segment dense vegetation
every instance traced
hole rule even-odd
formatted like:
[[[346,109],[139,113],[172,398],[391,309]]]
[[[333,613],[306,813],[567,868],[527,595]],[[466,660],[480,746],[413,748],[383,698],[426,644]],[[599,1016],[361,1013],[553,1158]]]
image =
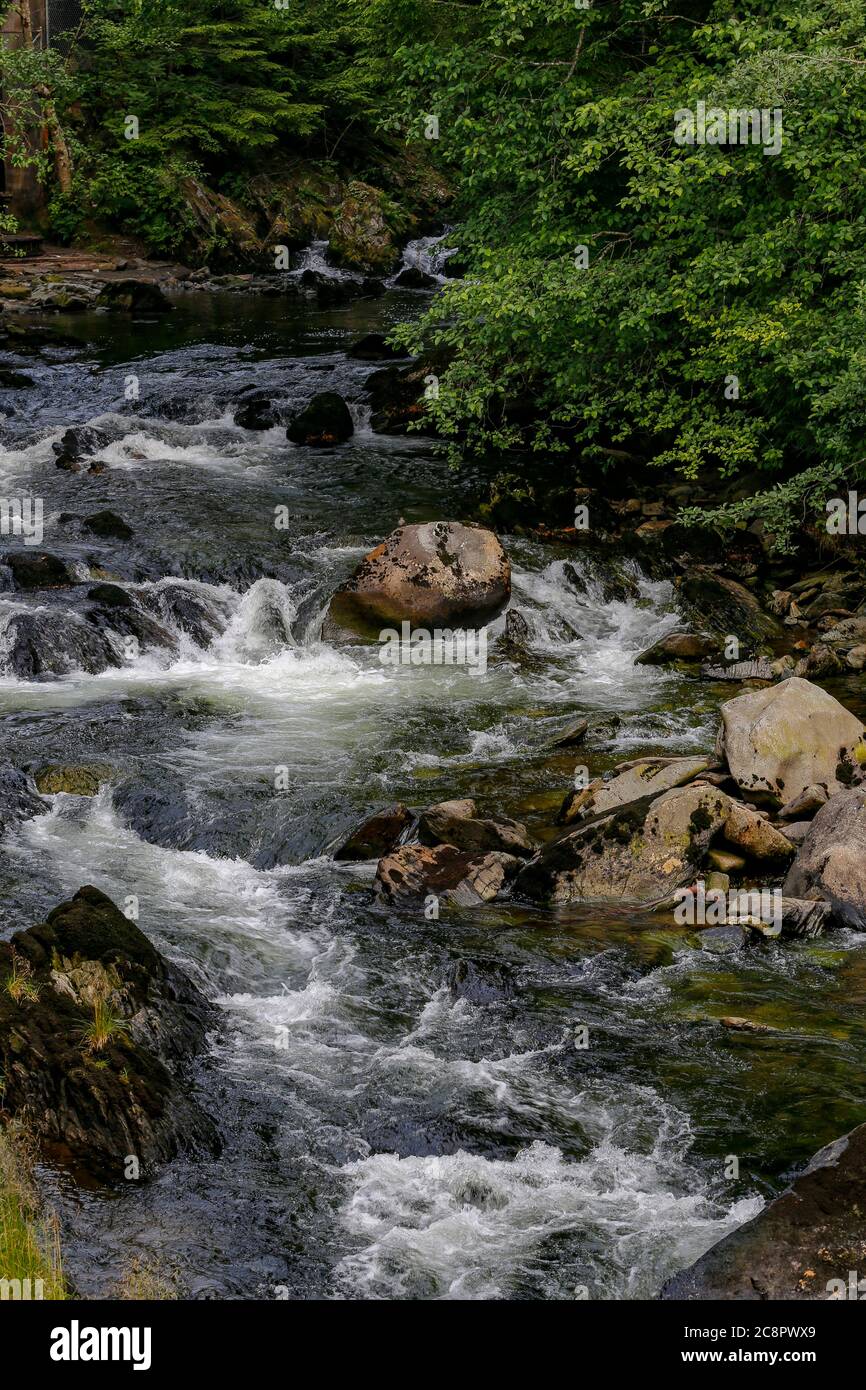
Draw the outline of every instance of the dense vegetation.
[[[456,355],[432,406],[444,433],[473,449],[574,450],[603,461],[619,451],[693,475],[706,468],[748,479],[749,491],[771,485],[760,509],[781,540],[808,497],[821,496],[862,461],[866,410],[866,154],[866,22],[862,0],[621,0],[578,8],[572,0],[488,0],[470,4],[433,0],[375,0],[378,23],[397,48],[403,117],[418,128],[425,112],[438,115],[441,154],[459,170],[464,234],[475,275],[440,298],[409,340],[447,342]],[[784,140],[776,157],[753,145],[681,145],[674,141],[675,113],[702,100],[711,108],[781,108]],[[751,503],[725,508],[722,521],[756,512]]]
[[[188,206],[184,180],[202,174],[214,188],[240,198],[252,172],[301,150],[327,168],[342,158],[363,178],[377,143],[389,139],[426,150],[453,178],[469,279],[451,286],[404,336],[413,346],[445,344],[451,357],[430,410],[458,454],[501,452],[520,474],[527,453],[539,462],[565,454],[605,467],[655,467],[691,477],[712,471],[764,500],[727,503],[716,519],[730,525],[758,510],[781,542],[810,500],[857,477],[862,462],[866,391],[866,0],[571,0],[286,0],[285,8],[255,0],[86,0],[85,19],[72,51],[3,59],[5,87],[32,91],[37,64],[69,145],[72,191],[57,177],[51,211],[55,229],[71,237],[97,219],[139,233],[154,250],[182,245]],[[680,144],[674,139],[675,113],[698,104],[781,112],[782,147],[769,155],[760,144]],[[129,114],[138,117],[138,139],[125,138]]]
[[[0,54],[0,76],[9,108],[22,107],[39,121],[42,105],[33,92],[48,91],[61,118],[73,168],[71,190],[55,178],[51,212],[54,230],[72,236],[94,220],[107,221],[142,237],[153,249],[174,249],[182,242],[188,212],[184,181],[200,175],[220,191],[234,194],[265,163],[279,163],[282,155],[304,151],[322,161],[363,146],[372,136],[372,68],[363,51],[363,10],[346,0],[288,0],[269,4],[256,0],[136,0],[84,0],[82,24],[68,43],[46,51]],[[34,158],[22,145],[20,131],[28,123],[19,119],[16,152],[21,159]],[[36,155],[47,178],[51,152]]]

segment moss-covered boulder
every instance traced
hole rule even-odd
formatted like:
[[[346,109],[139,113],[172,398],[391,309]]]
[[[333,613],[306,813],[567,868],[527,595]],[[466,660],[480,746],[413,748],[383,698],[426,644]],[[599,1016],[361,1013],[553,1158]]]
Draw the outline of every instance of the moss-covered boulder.
[[[384,274],[392,270],[399,261],[399,251],[397,242],[398,228],[405,221],[380,189],[356,180],[349,184],[344,197],[334,214],[330,230],[329,253],[338,264],[369,274]]]
[[[205,1049],[208,1030],[215,1026],[217,1013],[182,971],[164,959],[146,937],[102,892],[88,885],[51,912],[45,921],[0,944],[0,1067],[4,1080],[4,1106],[8,1113],[25,1119],[48,1157],[69,1167],[74,1173],[107,1182],[147,1176],[158,1164],[181,1152],[213,1151],[219,1147],[217,1131],[190,1086],[190,1060]]]

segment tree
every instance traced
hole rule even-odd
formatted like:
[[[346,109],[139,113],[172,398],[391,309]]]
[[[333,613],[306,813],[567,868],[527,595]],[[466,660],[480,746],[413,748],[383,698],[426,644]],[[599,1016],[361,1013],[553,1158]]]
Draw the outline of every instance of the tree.
[[[460,452],[562,453],[602,461],[623,450],[689,476],[707,469],[751,478],[761,495],[748,512],[766,512],[786,543],[796,502],[860,465],[866,402],[866,178],[866,17],[862,0],[687,0],[616,0],[579,9],[571,0],[374,0],[373,24],[397,34],[398,96],[405,126],[420,135],[425,112],[438,115],[439,149],[459,178],[463,242],[473,270],[402,335],[412,345],[446,344],[454,356],[430,409]],[[778,152],[764,153],[764,143],[679,144],[676,115],[707,108],[781,111],[782,137]],[[715,513],[720,526],[741,520],[744,506]]]

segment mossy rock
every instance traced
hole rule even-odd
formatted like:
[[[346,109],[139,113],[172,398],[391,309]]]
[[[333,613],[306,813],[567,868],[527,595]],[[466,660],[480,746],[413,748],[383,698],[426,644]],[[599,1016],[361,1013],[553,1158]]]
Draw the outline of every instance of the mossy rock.
[[[110,765],[103,763],[90,764],[52,764],[42,767],[35,775],[34,779],[39,792],[48,795],[63,793],[79,796],[97,796],[101,782],[110,780],[115,771]]]

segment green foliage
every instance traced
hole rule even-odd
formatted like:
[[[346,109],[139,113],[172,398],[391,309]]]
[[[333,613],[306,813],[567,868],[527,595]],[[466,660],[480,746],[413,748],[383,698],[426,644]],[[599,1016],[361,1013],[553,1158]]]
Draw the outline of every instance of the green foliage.
[[[397,34],[400,120],[420,138],[426,113],[438,115],[441,153],[457,173],[472,276],[449,289],[401,338],[413,346],[448,344],[455,356],[430,409],[459,452],[570,450],[601,461],[610,448],[624,449],[690,477],[713,468],[723,479],[743,475],[768,494],[767,515],[782,527],[808,488],[825,488],[861,457],[866,401],[866,15],[863,0],[718,0],[672,5],[666,0],[624,0],[577,10],[571,0],[481,0],[472,6],[439,0],[373,0],[371,25]],[[781,108],[782,151],[768,157],[758,144],[686,145],[674,141],[675,113],[698,103],[725,108]],[[725,528],[742,519],[721,508],[714,520]],[[575,247],[588,248],[588,269],[576,268]]]
[[[215,185],[234,176],[240,163],[248,177],[262,158],[276,160],[303,152],[326,158],[336,146],[369,140],[374,109],[373,76],[363,57],[363,12],[349,0],[289,0],[284,9],[264,0],[84,0],[84,19],[69,52],[0,49],[0,82],[37,124],[40,113],[32,95],[40,85],[50,90],[73,157],[74,181],[72,198],[51,197],[52,225],[58,233],[70,238],[96,218],[143,237],[154,250],[170,250],[182,242],[191,218],[182,192],[184,180],[198,175]],[[14,136],[5,143],[11,158],[36,166],[41,181],[51,183],[51,155]],[[137,118],[136,132],[126,118]]]

